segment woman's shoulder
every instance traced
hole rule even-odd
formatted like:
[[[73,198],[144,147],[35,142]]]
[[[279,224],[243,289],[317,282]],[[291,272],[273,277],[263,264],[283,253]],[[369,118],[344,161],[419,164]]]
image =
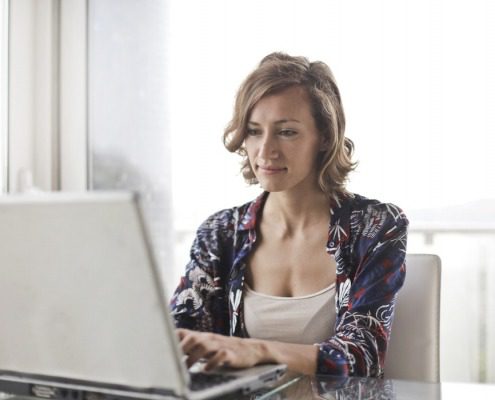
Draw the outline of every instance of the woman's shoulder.
[[[401,207],[389,202],[385,202],[375,199],[369,198],[359,194],[353,194],[349,201],[351,202],[353,210],[360,211],[367,213],[379,210],[385,210],[406,217]]]
[[[389,202],[385,202],[375,199],[369,198],[359,194],[351,194],[342,200],[338,211],[350,219],[352,223],[368,224],[372,223],[375,225],[408,225],[408,219],[401,207]]]
[[[337,227],[333,229],[330,244],[332,249],[339,247],[350,250],[358,257],[367,257],[370,251],[377,252],[387,249],[388,257],[396,257],[401,261],[406,250],[408,224],[408,220],[402,209],[394,204],[369,198],[356,194],[343,200],[335,212],[338,223]]]
[[[256,218],[258,208],[262,200],[260,195],[258,198],[240,205],[219,210],[208,216],[200,226],[198,230],[207,230],[212,231],[224,230],[233,231],[251,224],[252,220]]]

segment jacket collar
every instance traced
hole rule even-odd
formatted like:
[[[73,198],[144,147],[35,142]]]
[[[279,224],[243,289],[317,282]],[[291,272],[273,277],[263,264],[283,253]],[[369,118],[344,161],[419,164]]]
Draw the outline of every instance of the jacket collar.
[[[253,201],[249,205],[246,211],[240,220],[238,228],[239,231],[251,231],[256,229],[258,219],[268,196],[269,192],[264,191]]]

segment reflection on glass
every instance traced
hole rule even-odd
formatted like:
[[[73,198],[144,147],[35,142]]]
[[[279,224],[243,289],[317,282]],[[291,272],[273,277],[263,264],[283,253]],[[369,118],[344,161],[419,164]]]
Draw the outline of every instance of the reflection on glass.
[[[294,376],[289,373],[282,383],[271,389],[265,389],[250,396],[242,397],[243,399],[258,400],[283,400],[288,399],[307,400],[311,399],[330,400],[380,400],[409,399],[436,400],[442,398],[441,384],[372,378],[354,378],[323,376]]]
[[[371,399],[396,399],[394,387],[394,383],[390,380],[358,378],[320,377],[311,379],[311,384],[313,391],[314,398],[321,399],[338,400]]]

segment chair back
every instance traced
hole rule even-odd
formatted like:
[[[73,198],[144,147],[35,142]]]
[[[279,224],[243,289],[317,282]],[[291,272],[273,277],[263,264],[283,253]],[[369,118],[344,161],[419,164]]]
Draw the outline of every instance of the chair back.
[[[432,382],[439,382],[440,377],[439,356],[441,261],[438,256],[425,254],[408,254],[406,258],[406,277],[404,285],[399,292],[397,297],[392,332],[385,362],[385,378]]]

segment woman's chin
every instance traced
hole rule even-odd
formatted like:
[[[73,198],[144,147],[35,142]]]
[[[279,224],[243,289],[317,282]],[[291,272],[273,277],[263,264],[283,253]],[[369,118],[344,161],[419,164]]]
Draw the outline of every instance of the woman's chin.
[[[260,186],[264,191],[272,193],[273,192],[281,192],[287,189],[286,188],[284,185],[283,185],[271,183],[260,182]]]

